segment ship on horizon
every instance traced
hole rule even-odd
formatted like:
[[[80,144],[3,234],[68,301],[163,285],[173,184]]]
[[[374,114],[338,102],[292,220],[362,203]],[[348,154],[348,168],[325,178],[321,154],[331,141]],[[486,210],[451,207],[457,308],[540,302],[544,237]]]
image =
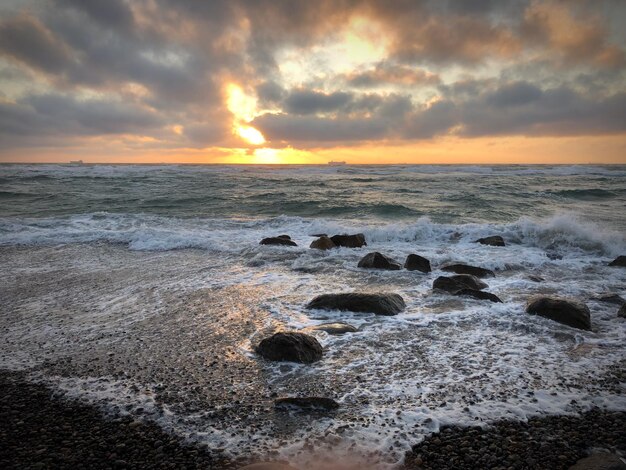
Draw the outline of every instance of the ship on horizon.
[[[75,165],[82,165],[84,163],[83,160],[70,160],[70,162],[68,163]]]
[[[328,165],[333,166],[339,166],[346,165],[346,162],[344,161],[330,161],[329,160]]]

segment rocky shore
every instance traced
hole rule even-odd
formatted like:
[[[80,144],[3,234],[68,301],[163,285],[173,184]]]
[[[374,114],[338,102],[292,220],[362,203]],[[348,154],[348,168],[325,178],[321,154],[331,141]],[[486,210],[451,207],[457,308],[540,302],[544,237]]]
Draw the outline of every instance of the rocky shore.
[[[147,469],[221,469],[234,468],[227,461],[215,457],[205,448],[186,446],[180,438],[169,435],[155,424],[136,420],[130,417],[108,418],[95,408],[55,396],[54,392],[42,385],[29,383],[22,373],[0,371],[0,468],[7,469]]]

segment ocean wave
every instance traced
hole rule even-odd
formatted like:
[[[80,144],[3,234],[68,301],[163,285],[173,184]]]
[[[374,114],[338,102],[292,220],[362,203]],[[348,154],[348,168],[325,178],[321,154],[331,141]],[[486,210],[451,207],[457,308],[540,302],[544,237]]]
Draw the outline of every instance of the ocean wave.
[[[549,250],[588,252],[608,256],[616,256],[626,251],[626,242],[624,234],[582,220],[574,214],[560,214],[541,220],[523,217],[512,223],[502,224],[487,223],[447,224],[436,223],[427,217],[421,217],[410,223],[375,224],[367,225],[357,220],[310,218],[283,216],[264,219],[219,219],[197,218],[184,219],[143,214],[134,215],[101,212],[67,217],[45,218],[0,218],[0,246],[101,242],[126,243],[133,250],[168,250],[186,248],[196,248],[236,253],[248,248],[257,246],[260,239],[278,233],[288,233],[303,246],[308,246],[314,233],[346,233],[363,232],[372,245],[406,246],[455,244],[483,249],[473,242],[479,238],[496,234],[502,235],[509,244]],[[381,211],[390,209],[380,206]]]
[[[617,196],[616,192],[611,191],[599,188],[586,188],[584,189],[572,189],[556,191],[548,191],[548,193],[557,196],[574,199],[583,200],[610,199]]]

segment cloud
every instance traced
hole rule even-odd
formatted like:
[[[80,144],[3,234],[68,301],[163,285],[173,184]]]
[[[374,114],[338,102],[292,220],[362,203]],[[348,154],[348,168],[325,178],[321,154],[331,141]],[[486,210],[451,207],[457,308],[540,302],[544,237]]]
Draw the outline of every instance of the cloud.
[[[417,68],[398,65],[381,62],[374,67],[364,71],[353,72],[345,75],[344,78],[349,86],[360,88],[371,88],[389,85],[396,85],[409,87],[416,86],[434,85],[440,83],[440,77],[436,74]]]
[[[311,147],[339,142],[428,139],[444,135],[471,137],[510,135],[591,135],[626,133],[624,122],[625,36],[614,26],[623,23],[626,10],[615,2],[561,1],[503,0],[426,0],[422,1],[324,0],[313,2],[286,0],[215,0],[204,2],[192,0],[52,0],[4,9],[0,25],[0,79],[3,83],[0,106],[0,131],[5,149],[12,144],[36,146],[51,139],[129,134],[154,136],[163,146],[184,148],[217,145],[242,145],[231,134],[233,116],[226,110],[224,92],[230,83],[238,83],[260,104],[253,124],[273,142]],[[328,50],[339,52],[329,58]],[[280,63],[287,56],[291,63]]]

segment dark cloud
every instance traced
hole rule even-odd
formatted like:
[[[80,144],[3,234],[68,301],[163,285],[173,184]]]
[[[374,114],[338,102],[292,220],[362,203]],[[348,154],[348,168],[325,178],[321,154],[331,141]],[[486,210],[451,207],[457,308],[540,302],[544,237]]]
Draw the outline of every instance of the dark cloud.
[[[349,104],[353,98],[352,94],[340,91],[328,94],[321,92],[306,90],[293,90],[284,101],[284,109],[287,113],[299,115],[314,114],[318,113],[333,112],[337,111]]]
[[[410,87],[415,86],[433,85],[440,82],[440,77],[436,74],[428,72],[422,69],[381,62],[374,67],[368,70],[351,73],[346,75],[345,79],[348,85],[354,87],[363,87],[370,88],[388,85],[397,85]]]

